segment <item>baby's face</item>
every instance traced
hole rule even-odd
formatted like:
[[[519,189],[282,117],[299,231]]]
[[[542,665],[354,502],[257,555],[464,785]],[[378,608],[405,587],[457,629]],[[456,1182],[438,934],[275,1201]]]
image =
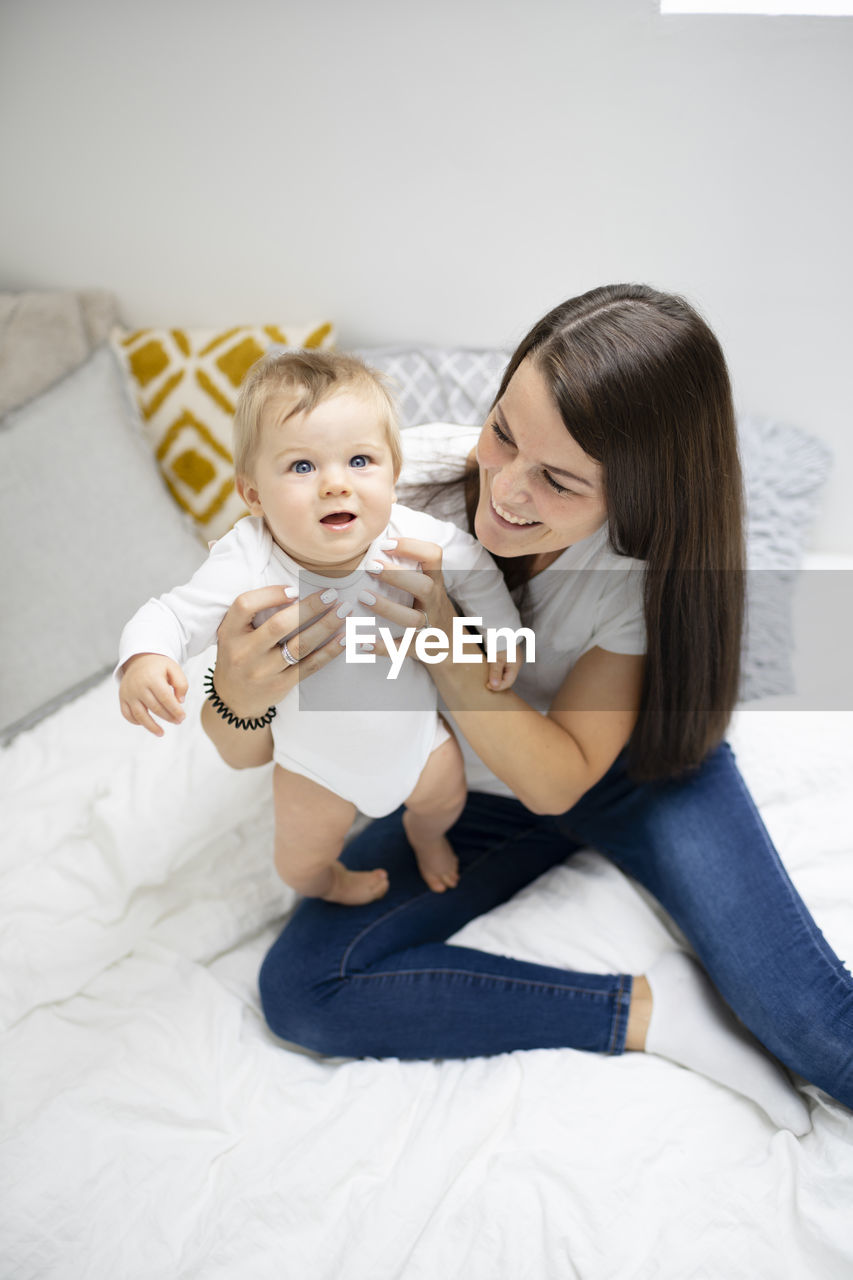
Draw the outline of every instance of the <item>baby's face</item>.
[[[263,516],[276,542],[304,568],[332,576],[344,576],[355,569],[372,541],[387,526],[394,497],[393,462],[385,430],[368,398],[346,389],[319,404],[313,411],[285,419],[290,405],[283,396],[269,400],[261,420],[261,440],[251,468],[252,477],[241,481],[241,492],[252,514]]]

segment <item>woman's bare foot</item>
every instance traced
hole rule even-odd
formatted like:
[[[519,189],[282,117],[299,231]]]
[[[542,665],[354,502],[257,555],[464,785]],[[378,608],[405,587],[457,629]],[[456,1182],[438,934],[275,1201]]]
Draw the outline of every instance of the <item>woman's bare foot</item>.
[[[442,835],[436,836],[431,830],[428,835],[418,815],[413,814],[408,810],[403,813],[403,825],[408,840],[414,851],[420,872],[424,880],[432,891],[440,893],[457,886],[459,881],[458,860],[448,840]]]
[[[345,905],[362,905],[378,899],[387,893],[389,886],[388,873],[383,869],[360,872],[353,872],[336,860],[329,869],[334,877],[329,889],[318,895],[324,900]]]

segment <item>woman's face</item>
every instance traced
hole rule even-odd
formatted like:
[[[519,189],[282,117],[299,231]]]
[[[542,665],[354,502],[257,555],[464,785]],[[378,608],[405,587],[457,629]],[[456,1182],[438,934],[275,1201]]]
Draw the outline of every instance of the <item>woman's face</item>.
[[[565,548],[591,536],[606,520],[601,466],[581,449],[567,430],[541,373],[529,357],[520,364],[503,395],[483,427],[476,450],[480,471],[480,497],[475,518],[475,535],[486,549],[499,556],[545,555],[552,559]]]

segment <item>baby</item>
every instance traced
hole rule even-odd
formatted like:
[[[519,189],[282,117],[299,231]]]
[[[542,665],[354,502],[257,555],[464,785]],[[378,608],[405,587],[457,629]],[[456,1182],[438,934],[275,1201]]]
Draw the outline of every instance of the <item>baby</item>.
[[[259,585],[282,584],[293,599],[324,589],[341,617],[376,619],[370,607],[378,592],[411,606],[413,596],[368,573],[402,536],[440,544],[446,587],[466,615],[482,617],[486,626],[517,631],[521,622],[497,568],[479,543],[454,525],[393,502],[403,454],[394,405],[379,376],[352,356],[307,351],[267,355],[250,370],[240,390],[234,419],[236,486],[251,513],[213,546],[209,558],[188,583],[143,606],[123,629],[119,652],[120,702],[125,717],[159,735],[150,713],[180,711],[174,685],[181,683],[180,663],[213,643],[220,622],[236,596]],[[297,685],[278,705],[272,724],[274,755],[275,866],[282,879],[301,894],[347,905],[372,901],[388,891],[385,869],[352,872],[338,860],[357,809],[374,818],[405,805],[404,826],[426,884],[438,893],[458,883],[457,861],[445,834],[461,813],[467,791],[460,747],[438,715],[435,687],[420,662],[404,662],[396,679],[389,681],[390,659],[376,654],[373,664],[354,668],[340,657]],[[508,688],[521,665],[500,652],[488,668],[489,688]],[[286,645],[299,629],[297,624],[282,645],[284,663],[291,661]]]

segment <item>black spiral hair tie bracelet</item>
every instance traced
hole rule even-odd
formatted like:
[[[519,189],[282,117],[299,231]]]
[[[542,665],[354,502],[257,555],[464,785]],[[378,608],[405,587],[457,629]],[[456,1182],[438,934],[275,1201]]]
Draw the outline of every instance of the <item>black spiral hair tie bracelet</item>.
[[[204,679],[204,686],[207,697],[214,709],[228,724],[241,729],[252,730],[268,726],[276,715],[276,706],[270,706],[264,716],[246,719],[237,717],[222,700],[215,689],[214,680],[214,668],[210,667]]]

